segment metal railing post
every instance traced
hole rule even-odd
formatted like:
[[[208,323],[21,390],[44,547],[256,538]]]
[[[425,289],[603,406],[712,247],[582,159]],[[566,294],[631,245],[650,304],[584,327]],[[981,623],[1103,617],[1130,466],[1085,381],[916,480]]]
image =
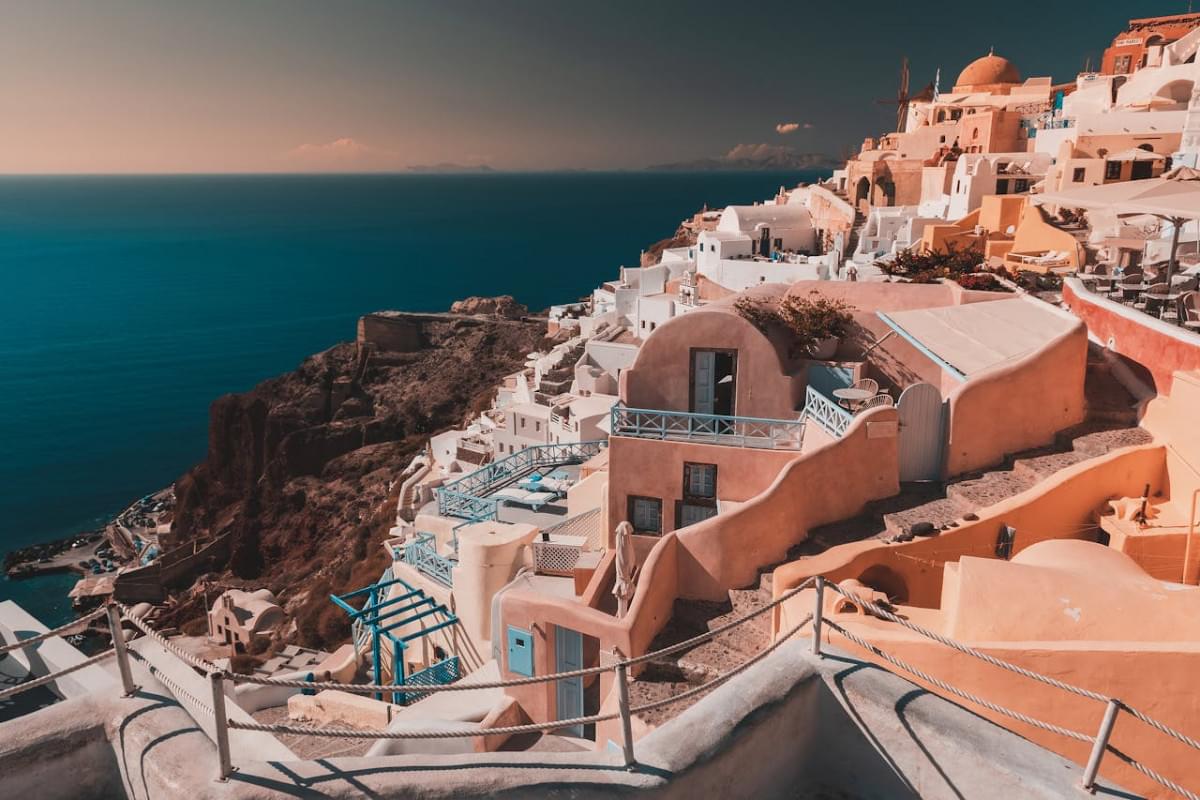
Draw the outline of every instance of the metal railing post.
[[[218,781],[225,782],[233,771],[229,739],[229,731],[226,710],[226,699],[223,683],[223,676],[218,670],[209,674],[212,691],[212,700],[215,730],[215,738],[217,747],[219,763],[219,772]]]
[[[815,606],[813,614],[812,627],[812,651],[814,655],[821,656],[822,616],[823,612],[824,576],[817,576],[815,586]]]
[[[620,718],[622,729],[622,745],[624,764],[627,769],[632,769],[636,763],[634,752],[627,672],[627,667],[623,660],[616,664],[616,677],[618,688],[618,701]]]
[[[118,665],[125,697],[129,697],[135,694],[139,688],[133,681],[127,648],[121,623],[120,611],[115,603],[110,603],[107,608],[107,614],[111,637]]]
[[[1120,705],[1120,700],[1110,699],[1107,705],[1094,741],[1092,749],[1082,777],[1082,787],[1085,791],[1094,792],[1095,788],[1095,782],[1102,759],[1106,751]]]

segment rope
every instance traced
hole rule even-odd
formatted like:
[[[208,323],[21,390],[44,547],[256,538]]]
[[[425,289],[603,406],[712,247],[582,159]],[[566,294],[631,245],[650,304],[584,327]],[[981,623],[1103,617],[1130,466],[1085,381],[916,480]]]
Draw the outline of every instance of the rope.
[[[1200,750],[1200,742],[1170,728],[1164,724],[1156,720],[1137,710],[1122,703],[1121,710],[1126,711],[1132,716],[1161,732],[1194,749]]]
[[[816,578],[810,578],[769,603],[721,626],[689,639],[647,654],[621,662],[627,667],[643,663],[682,651],[709,640],[770,610],[794,596],[814,582]],[[512,679],[505,681],[424,685],[420,687],[420,692],[445,692],[503,688],[536,684],[578,677],[585,677],[615,670],[617,662],[606,665],[533,677]],[[245,683],[317,690],[337,690],[367,694],[402,691],[405,684],[355,684],[332,682],[314,682],[235,674],[228,674],[227,678],[235,683]]]
[[[54,673],[22,683],[13,688],[0,691],[0,701],[24,692],[53,682],[59,678],[95,664],[113,654],[114,650],[110,649],[92,657]]]
[[[731,671],[703,684],[676,695],[639,706],[630,708],[630,714],[636,714],[652,710],[684,700],[718,686],[749,668],[764,658],[793,636],[802,627],[812,620],[814,614],[810,613],[801,621],[767,647]]]
[[[470,730],[412,731],[361,730],[344,728],[283,724],[247,723],[232,719],[227,722],[230,728],[253,731],[339,738],[374,739],[443,739],[499,735],[513,735],[546,731],[607,721],[618,718],[620,714],[610,713],[523,725]]]
[[[827,582],[826,586],[847,599],[869,610],[872,614],[905,627],[955,650],[977,658],[993,665],[1055,687],[1073,694],[1105,703],[1109,701],[1108,697],[1099,693],[1069,684],[1002,660],[958,642],[900,617],[865,599],[854,595],[832,582]]]
[[[59,635],[66,631],[85,625],[106,613],[106,609],[102,606],[79,618],[59,627],[26,639],[22,639],[10,644],[0,645],[0,654],[29,647],[42,641]]]
[[[168,677],[163,671],[156,668],[140,654],[133,650],[127,650],[130,657],[143,663],[150,674],[159,682],[171,690],[177,699],[187,701],[195,709],[211,717],[213,713],[211,706],[198,698]]]
[[[155,641],[184,662],[207,673],[216,671],[220,671],[216,665],[183,650],[174,645],[166,638],[149,626],[145,620],[133,614],[131,610],[123,604],[117,603],[123,617],[130,622],[144,634]]]
[[[975,704],[1032,726],[1076,740],[1090,743],[1094,741],[1093,737],[1036,719],[988,701],[952,686],[904,661],[885,652],[865,640],[850,632],[831,620],[826,619],[825,624],[842,634],[845,638],[903,670],[945,691]]]
[[[1114,747],[1109,745],[1106,750],[1135,770],[1165,787],[1190,800],[1200,800],[1200,796],[1163,776]]]

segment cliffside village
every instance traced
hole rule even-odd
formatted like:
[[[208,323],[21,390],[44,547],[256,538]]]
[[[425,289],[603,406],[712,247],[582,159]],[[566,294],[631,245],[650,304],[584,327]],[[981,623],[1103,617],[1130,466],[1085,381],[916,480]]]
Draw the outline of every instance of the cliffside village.
[[[1071,77],[1027,76],[998,48],[901,103],[895,130],[871,138],[828,179],[685,219],[676,243],[548,315],[554,348],[532,353],[470,425],[432,435],[423,453],[396,468],[396,524],[383,544],[390,564],[375,582],[330,599],[351,621],[352,637],[333,653],[287,647],[246,675],[229,671],[230,659],[287,623],[282,600],[264,589],[229,590],[213,600],[203,641],[144,636],[150,604],[121,611],[132,675],[98,661],[49,686],[58,700],[120,696],[131,681],[179,698],[177,722],[195,717],[205,757],[189,768],[207,780],[220,761],[221,792],[236,794],[281,761],[332,781],[372,764],[372,792],[430,784],[463,796],[482,791],[469,769],[525,764],[523,773],[489,776],[486,789],[573,784],[614,790],[621,781],[666,795],[698,763],[732,796],[783,793],[788,765],[841,796],[1064,796],[1064,787],[1117,787],[1135,797],[1200,795],[1200,537],[1200,286],[1200,13],[1133,20],[1112,38],[1097,69]],[[792,706],[797,686],[854,664],[889,679]],[[43,736],[65,722],[53,705],[0,724],[0,739]],[[926,754],[896,741],[900,703],[888,689],[934,702],[914,726]],[[60,638],[63,647],[25,661],[30,679],[83,662]],[[404,349],[403,320],[370,316],[374,347]],[[0,621],[0,639],[10,643],[43,629],[34,619],[12,624],[12,609]],[[772,768],[736,778],[739,741]],[[889,767],[846,743],[867,729]],[[824,755],[799,756],[805,725],[826,743]],[[859,721],[833,730],[838,708]],[[406,771],[427,761],[434,776]]]

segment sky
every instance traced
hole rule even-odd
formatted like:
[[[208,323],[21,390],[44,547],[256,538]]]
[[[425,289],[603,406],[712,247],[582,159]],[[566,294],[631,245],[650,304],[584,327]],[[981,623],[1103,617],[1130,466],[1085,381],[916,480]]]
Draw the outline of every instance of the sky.
[[[963,66],[992,48],[1018,65],[1023,77],[1048,74],[1063,83],[1099,55],[1130,17],[1186,12],[1187,0],[1010,0],[1004,4],[881,0],[759,0],[745,4],[704,0],[423,0],[360,2],[351,0],[0,0],[0,173],[107,173],[397,171],[416,165],[452,163],[508,170],[622,169],[723,155],[737,148],[785,147],[837,156],[894,125],[895,110],[875,101],[896,95],[900,57],[910,57],[913,91],[931,81],[938,66],[946,89]]]

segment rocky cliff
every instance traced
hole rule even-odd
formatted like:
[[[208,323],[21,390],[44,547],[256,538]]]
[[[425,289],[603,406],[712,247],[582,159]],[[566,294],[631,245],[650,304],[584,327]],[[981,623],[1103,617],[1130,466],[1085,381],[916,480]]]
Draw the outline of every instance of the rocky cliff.
[[[543,345],[544,323],[518,318],[508,300],[489,307],[499,314],[477,316],[385,313],[364,318],[357,342],[341,344],[305,360],[296,371],[266,381],[246,393],[223,396],[212,403],[207,459],[178,480],[175,540],[181,544],[231,531],[233,540],[228,567],[178,594],[166,618],[188,630],[197,628],[204,609],[198,586],[208,584],[210,599],[220,587],[249,584],[271,588],[296,624],[286,638],[308,646],[335,645],[345,640],[349,625],[327,596],[372,583],[387,564],[380,543],[395,519],[396,477],[432,432],[454,426],[487,405],[500,378],[522,367],[526,354]]]

